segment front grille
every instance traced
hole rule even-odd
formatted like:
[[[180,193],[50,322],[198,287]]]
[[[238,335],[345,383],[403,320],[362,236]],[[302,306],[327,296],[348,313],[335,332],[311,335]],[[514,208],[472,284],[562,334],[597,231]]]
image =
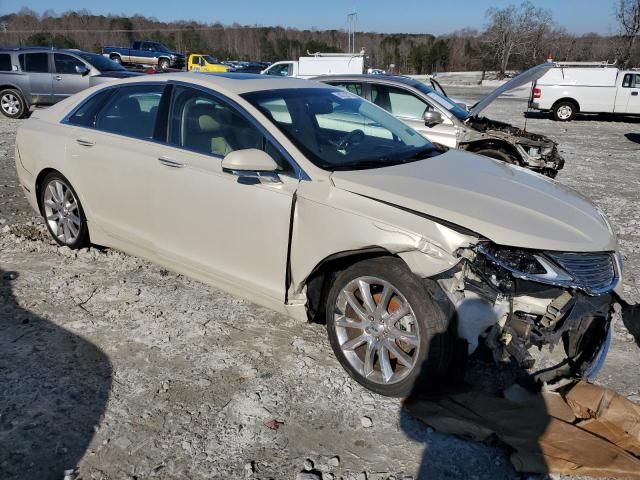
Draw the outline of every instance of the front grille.
[[[574,277],[579,286],[589,294],[594,295],[599,295],[611,291],[617,283],[619,277],[613,253],[604,253],[549,253],[548,256],[561,266],[565,271]]]

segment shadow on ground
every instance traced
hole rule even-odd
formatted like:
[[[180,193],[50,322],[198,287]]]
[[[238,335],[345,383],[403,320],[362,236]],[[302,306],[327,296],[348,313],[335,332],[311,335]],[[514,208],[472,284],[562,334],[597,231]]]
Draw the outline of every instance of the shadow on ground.
[[[628,133],[624,135],[628,140],[635,143],[640,144],[640,133]]]
[[[108,358],[99,348],[86,340],[21,307],[14,296],[13,286],[18,274],[0,270],[0,476],[3,480],[14,479],[62,479],[66,470],[74,469],[85,453],[106,408],[112,381],[112,368]]]
[[[606,114],[580,114],[579,112],[571,122],[584,122],[595,121],[604,122],[627,123],[635,124],[640,123],[640,116],[630,116]],[[549,112],[529,111],[525,113],[525,117],[532,119],[550,119],[551,117]],[[562,121],[557,123],[563,123]]]

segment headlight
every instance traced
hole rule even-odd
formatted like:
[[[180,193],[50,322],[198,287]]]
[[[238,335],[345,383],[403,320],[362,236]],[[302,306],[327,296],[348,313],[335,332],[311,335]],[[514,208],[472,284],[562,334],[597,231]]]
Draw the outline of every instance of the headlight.
[[[569,282],[574,278],[557,265],[539,253],[521,249],[501,247],[491,244],[484,244],[479,246],[478,250],[494,263],[502,267],[511,272],[514,277],[522,279],[560,285],[564,285]]]
[[[533,157],[535,157],[539,156],[540,152],[540,149],[537,147],[530,147],[528,151],[528,154]]]

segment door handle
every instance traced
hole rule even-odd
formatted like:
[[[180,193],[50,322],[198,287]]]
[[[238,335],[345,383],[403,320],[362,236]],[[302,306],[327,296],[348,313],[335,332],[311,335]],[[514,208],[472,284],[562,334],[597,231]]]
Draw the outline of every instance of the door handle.
[[[184,164],[164,157],[162,157],[158,158],[158,160],[161,164],[169,167],[178,168],[182,168],[185,166]]]
[[[58,81],[62,80],[62,77],[58,75],[54,76],[54,78],[57,82]]]
[[[80,145],[86,147],[90,147],[94,146],[94,142],[84,139],[76,139],[76,142]]]
[[[633,96],[638,96],[638,91],[632,91],[631,94]]]

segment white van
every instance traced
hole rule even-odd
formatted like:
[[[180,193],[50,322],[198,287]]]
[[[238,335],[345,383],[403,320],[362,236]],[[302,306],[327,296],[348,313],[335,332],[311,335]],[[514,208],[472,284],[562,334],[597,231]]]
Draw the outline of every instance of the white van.
[[[530,101],[530,107],[538,110],[551,112],[554,119],[560,121],[568,121],[574,118],[577,113],[608,113],[629,115],[640,114],[640,70],[620,70],[614,66],[605,62],[597,63],[567,62],[557,62],[557,67],[551,69],[535,83]]]
[[[320,53],[309,56],[300,57],[298,61],[282,61],[274,63],[260,73],[261,74],[285,77],[311,78],[316,76],[334,74],[363,74],[365,70],[366,56],[362,54],[335,54]]]

